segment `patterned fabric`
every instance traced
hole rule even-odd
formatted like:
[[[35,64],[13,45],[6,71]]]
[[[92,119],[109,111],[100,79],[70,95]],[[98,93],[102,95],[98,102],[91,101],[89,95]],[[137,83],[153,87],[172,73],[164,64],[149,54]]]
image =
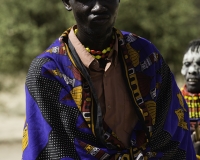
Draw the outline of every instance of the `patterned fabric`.
[[[44,52],[33,60],[29,69],[26,80],[26,120],[24,128],[22,144],[23,154],[23,160],[30,160],[40,159],[45,160],[50,159],[61,160],[151,160],[155,160],[159,159],[164,160],[192,160],[196,159],[194,150],[190,135],[188,109],[179,89],[169,68],[165,63],[158,50],[147,40],[130,33],[113,29],[118,37],[119,47],[119,55],[125,79],[128,85],[130,95],[137,114],[140,119],[133,130],[130,139],[131,148],[125,148],[120,139],[98,115],[97,105],[95,102],[88,83],[74,61],[72,54],[67,46],[69,29]],[[97,124],[103,124],[103,133],[96,129],[101,127]]]

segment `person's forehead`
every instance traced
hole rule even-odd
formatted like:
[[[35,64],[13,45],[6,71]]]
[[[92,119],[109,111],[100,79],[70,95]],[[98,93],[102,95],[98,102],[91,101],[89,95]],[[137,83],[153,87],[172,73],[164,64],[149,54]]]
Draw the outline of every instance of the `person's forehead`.
[[[197,53],[197,50],[193,51],[190,49],[185,53],[183,60],[191,59],[195,58],[197,58],[195,59],[200,58],[200,54],[199,49]]]

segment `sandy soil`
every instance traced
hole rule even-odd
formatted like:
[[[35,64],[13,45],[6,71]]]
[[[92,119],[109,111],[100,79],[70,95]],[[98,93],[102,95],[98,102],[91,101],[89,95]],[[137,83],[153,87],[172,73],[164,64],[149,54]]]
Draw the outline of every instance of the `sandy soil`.
[[[0,143],[0,160],[21,160],[21,142],[14,142],[10,143],[6,142],[7,143]]]
[[[25,98],[24,89],[25,75],[21,74],[16,77],[8,76],[0,76],[0,160],[20,160],[21,158],[22,151],[21,146],[21,142],[23,127],[25,115]]]

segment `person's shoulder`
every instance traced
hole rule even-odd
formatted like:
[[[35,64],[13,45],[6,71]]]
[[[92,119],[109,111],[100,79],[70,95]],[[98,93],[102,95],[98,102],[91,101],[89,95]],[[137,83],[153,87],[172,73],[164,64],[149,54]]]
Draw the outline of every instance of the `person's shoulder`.
[[[133,43],[133,44],[141,46],[142,47],[150,45],[148,46],[150,46],[154,45],[153,46],[155,45],[149,40],[134,33],[126,31],[121,30],[121,32],[124,38],[127,43]]]
[[[121,31],[121,33],[125,42],[123,43],[130,44],[131,47],[135,50],[141,53],[143,53],[144,56],[147,55],[154,53],[156,53],[160,54],[159,50],[156,47],[151,41],[134,33],[126,31]]]
[[[39,55],[38,56],[38,57],[42,57],[46,55],[56,54],[60,55],[58,54],[65,54],[63,51],[64,44],[62,40],[59,38],[57,38],[53,43],[48,46],[50,47],[48,47]]]
[[[67,58],[62,58],[65,57],[66,57],[67,53],[66,55],[67,52],[65,48],[65,43],[61,40],[63,39],[58,38],[41,53],[35,56],[30,65],[30,67],[34,67],[33,68],[37,66],[41,66],[40,67],[44,65],[48,62],[51,62],[51,65],[61,64],[65,62],[62,62]]]

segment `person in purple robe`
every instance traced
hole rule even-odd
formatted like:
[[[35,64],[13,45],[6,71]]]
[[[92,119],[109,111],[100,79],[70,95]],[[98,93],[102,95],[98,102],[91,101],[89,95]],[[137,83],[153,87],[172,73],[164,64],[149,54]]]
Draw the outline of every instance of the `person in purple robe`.
[[[33,59],[27,74],[25,86],[26,94],[26,118],[23,132],[22,147],[23,152],[22,156],[22,160],[139,160],[192,160],[196,159],[195,152],[190,135],[189,114],[188,107],[178,87],[173,75],[158,49],[148,40],[130,32],[117,29],[114,25],[117,17],[119,5],[119,0],[62,0],[66,9],[73,12],[76,24],[70,27],[47,48],[44,52]]]

